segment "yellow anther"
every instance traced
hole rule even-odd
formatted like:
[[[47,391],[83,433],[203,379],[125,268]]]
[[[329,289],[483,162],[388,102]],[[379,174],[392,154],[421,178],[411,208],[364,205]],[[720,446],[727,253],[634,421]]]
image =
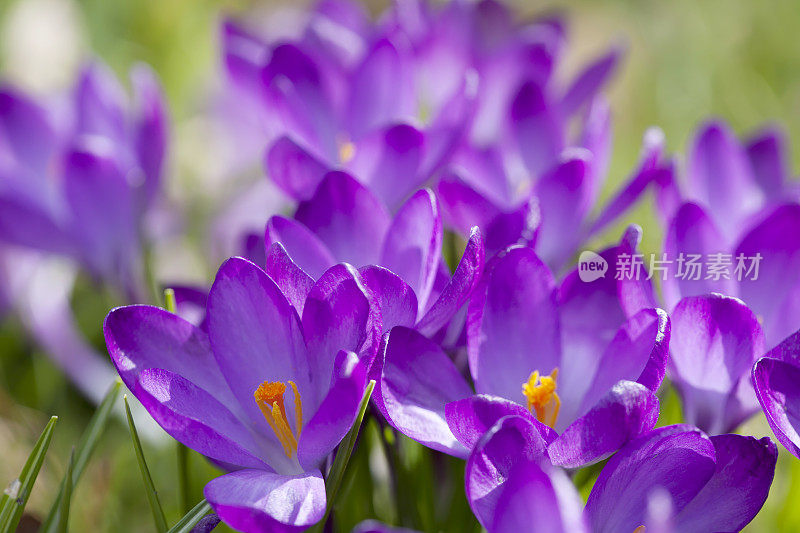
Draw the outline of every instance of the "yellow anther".
[[[302,426],[302,408],[300,394],[294,382],[288,381],[294,392],[296,432],[293,432],[289,424],[286,414],[284,400],[286,385],[281,382],[268,382],[264,381],[254,392],[254,398],[262,413],[281,444],[287,457],[291,457],[297,450],[300,433]]]
[[[638,526],[633,532],[634,533],[645,533],[646,529],[647,528],[643,525]]]
[[[344,164],[348,163],[354,157],[355,153],[355,146],[352,142],[346,141],[339,144],[339,158],[341,163]]]
[[[540,376],[538,371],[532,372],[528,380],[522,385],[522,392],[527,399],[527,407],[530,412],[535,413],[536,418],[541,422],[551,427],[555,426],[560,408],[561,402],[556,390],[557,386],[556,380],[559,368],[555,368],[549,376]]]

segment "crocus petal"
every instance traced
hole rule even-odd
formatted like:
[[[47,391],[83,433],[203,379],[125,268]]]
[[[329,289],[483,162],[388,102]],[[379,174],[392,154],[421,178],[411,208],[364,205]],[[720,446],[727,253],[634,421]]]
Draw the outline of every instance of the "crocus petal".
[[[743,222],[761,206],[764,196],[753,177],[746,154],[730,129],[722,122],[711,122],[702,127],[696,137],[688,160],[687,177],[688,192],[694,198],[707,205],[723,233],[729,241],[736,238]]]
[[[6,243],[71,256],[78,255],[78,246],[72,234],[65,230],[61,225],[45,207],[23,197],[4,193],[0,198],[0,240]]]
[[[134,215],[134,200],[123,170],[111,152],[112,148],[97,137],[69,154],[64,162],[64,193],[73,214],[72,229],[82,247],[83,257],[95,274],[104,276],[125,283],[132,274],[131,269],[136,268],[136,255],[138,251],[138,241]]]
[[[716,452],[716,470],[703,488],[674,519],[674,527],[676,531],[687,532],[726,531],[739,531],[755,517],[765,502],[774,476],[777,457],[777,447],[767,436],[761,439],[733,434],[727,434],[710,437]]]
[[[324,481],[319,471],[309,472],[292,476],[286,476],[255,469],[247,469],[234,472],[211,480],[204,489],[204,496],[223,522],[235,529],[248,532],[299,532],[318,522],[325,515],[326,499]]]
[[[256,94],[259,88],[261,67],[269,60],[269,49],[267,44],[260,39],[249,33],[231,20],[225,19],[221,26],[221,49],[222,60],[228,77],[239,87],[249,93]]]
[[[93,63],[84,68],[75,92],[75,100],[77,112],[77,129],[79,133],[102,136],[120,142],[124,141],[126,133],[125,111],[127,98],[121,85],[109,68],[100,63]]]
[[[584,124],[580,144],[591,153],[590,170],[587,182],[587,195],[591,204],[596,202],[606,176],[611,155],[612,145],[612,130],[610,106],[604,98],[597,97],[593,100],[587,113],[587,117]]]
[[[550,465],[546,448],[546,444],[536,426],[529,421],[528,417],[508,416],[498,421],[479,441],[468,457],[465,472],[465,481],[466,497],[478,521],[486,527],[495,517],[498,498],[503,492],[505,482],[516,466],[531,462],[538,464]]]
[[[659,406],[658,398],[651,390],[638,383],[624,380],[618,383],[585,414],[569,425],[549,447],[549,453],[554,464],[566,467],[577,467],[586,465],[603,459],[639,435],[653,428],[658,418]]]
[[[789,451],[800,459],[800,426],[796,413],[800,412],[800,368],[790,363],[769,357],[764,357],[757,361],[753,369],[753,381],[757,396],[766,416],[767,420],[777,439]]]
[[[569,116],[584,104],[591,101],[599,90],[613,73],[623,51],[620,47],[612,49],[587,67],[581,73],[567,90],[561,102],[561,111],[564,116]]]
[[[328,83],[314,59],[299,44],[281,43],[274,47],[268,63],[261,69],[261,82],[265,88],[260,91],[266,95],[267,107],[279,117],[290,134],[325,155],[332,160],[337,153],[336,140],[337,127],[330,101]]]
[[[602,470],[587,501],[585,512],[594,532],[598,533],[632,531],[645,524],[648,495],[660,486],[668,492],[676,508],[681,509],[696,496],[712,476],[715,470],[715,452],[713,443],[704,433],[687,426],[670,426],[652,431],[631,442],[610,460]]]
[[[552,166],[558,155],[564,147],[564,133],[562,129],[562,121],[557,108],[549,102],[544,88],[535,82],[531,81],[523,84],[513,101],[511,110],[515,139],[526,166],[533,175],[539,175]]]
[[[787,160],[787,140],[784,131],[778,128],[771,128],[762,132],[747,143],[747,155],[752,167],[753,176],[767,196],[774,198],[783,191],[785,182],[789,176],[789,166]]]
[[[406,281],[414,291],[417,297],[420,313],[427,308],[428,298],[431,292],[441,258],[441,251],[443,232],[438,203],[432,191],[425,189],[419,191],[401,207],[387,232],[383,247],[381,264],[397,274]]]
[[[110,357],[126,386],[133,391],[140,373],[149,368],[160,368],[180,375],[205,390],[219,392],[218,399],[228,389],[212,354],[207,335],[188,321],[159,307],[137,305],[117,308],[111,311],[106,318],[103,327],[106,342]],[[220,400],[230,408],[236,405],[234,401]]]
[[[316,411],[303,427],[298,444],[298,459],[302,467],[307,470],[318,467],[331,451],[336,447],[352,426],[358,413],[360,402],[364,393],[367,377],[367,369],[354,352],[340,351],[335,358],[333,375],[329,390]]]
[[[800,308],[798,304],[800,292],[800,205],[786,204],[775,209],[757,226],[748,233],[739,244],[733,257],[734,267],[738,266],[738,259],[741,255],[745,259],[744,270],[740,272],[742,279],[739,284],[739,296],[761,318],[768,346],[773,346],[800,328]],[[759,272],[747,273],[747,269],[760,254]]]
[[[478,283],[483,270],[485,255],[484,245],[481,233],[477,227],[472,229],[467,245],[453,275],[442,289],[437,298],[417,324],[416,329],[425,335],[431,336],[447,323],[467,301]]]
[[[546,375],[561,365],[561,343],[555,286],[552,274],[531,249],[522,247],[512,247],[489,263],[480,286],[470,301],[467,336],[470,368],[477,392],[497,395],[505,398],[524,400],[520,387],[534,370]]]
[[[264,381],[284,382],[294,380],[304,401],[315,405],[319,401],[315,396],[317,378],[330,380],[330,376],[311,376],[300,322],[294,309],[266,273],[251,262],[241,258],[230,258],[220,267],[209,295],[207,314],[209,338],[215,359],[230,388],[244,410],[254,422],[263,425],[263,416],[252,395]],[[287,404],[287,411],[293,411],[293,407]]]
[[[629,319],[619,329],[598,360],[594,376],[585,388],[573,376],[588,375],[587,371],[572,365],[569,359],[565,358],[561,374],[564,378],[559,387],[563,404],[560,415],[568,420],[587,411],[597,402],[620,380],[636,381],[656,393],[665,375],[670,337],[670,320],[665,311],[658,309],[644,309]],[[577,391],[582,391],[582,401],[572,401]],[[570,412],[570,407],[576,404],[581,406],[577,411]]]
[[[721,277],[717,281],[712,278],[706,279],[706,273],[701,271],[703,263],[713,254],[729,253],[721,233],[703,208],[697,204],[689,202],[680,206],[670,223],[664,242],[664,252],[671,263],[667,265],[667,271],[662,283],[664,295],[668,308],[673,308],[682,297],[693,296],[715,292],[731,295],[736,293],[734,280]],[[691,265],[693,256],[698,268],[695,272]],[[679,264],[682,257],[687,260]]]
[[[315,234],[296,221],[277,215],[270,218],[266,226],[265,237],[266,246],[279,242],[287,252],[292,261],[313,279],[319,278],[325,270],[334,265],[336,261],[331,253]]]
[[[389,422],[402,433],[430,448],[454,455],[464,457],[468,452],[457,440],[448,427],[445,414],[445,407],[449,402],[470,396],[472,392],[467,383],[441,348],[415,331],[404,327],[395,327],[389,334],[386,344],[379,392]]]
[[[502,418],[506,416],[516,416],[526,418],[539,430],[546,444],[550,444],[557,436],[554,430],[538,421],[527,409],[518,403],[494,396],[484,395],[475,395],[468,398],[448,403],[445,409],[446,418],[450,429],[457,439],[468,449],[472,449],[484,434]]]
[[[268,177],[293,199],[302,201],[310,199],[323,177],[329,170],[329,166],[288,137],[284,136],[276,140],[268,150],[266,155],[265,166]]]
[[[539,179],[535,189],[542,220],[536,240],[536,253],[555,270],[568,261],[575,252],[582,236],[584,218],[591,207],[589,195],[589,179],[591,154],[578,150],[565,154],[556,166]]]
[[[296,310],[298,314],[302,316],[304,305],[309,293],[314,285],[314,280],[299,267],[289,256],[281,242],[274,242],[269,247],[266,254],[265,271],[273,280]]]
[[[367,53],[361,65],[358,66],[353,76],[347,116],[350,132],[356,138],[388,122],[404,118],[411,118],[412,108],[412,81],[405,71],[407,67],[404,63],[403,58],[394,44],[387,39],[380,39]]]
[[[563,349],[564,354],[569,354],[564,363],[577,370],[558,376],[566,389],[582,390],[599,361],[598,356],[606,350],[609,342],[628,318],[642,309],[655,307],[651,284],[644,268],[632,279],[616,279],[616,272],[632,263],[631,257],[637,253],[635,244],[640,234],[638,228],[630,228],[618,246],[603,251],[599,255],[609,265],[605,275],[592,281],[582,281],[577,267],[566,276],[559,290],[559,304]]]
[[[46,111],[35,102],[29,99],[22,94],[4,87],[0,87],[0,141],[4,146],[0,151],[0,157],[7,146],[10,151],[10,155],[20,164],[26,166],[34,171],[34,175],[44,176],[56,148],[56,134]]]
[[[205,313],[207,304],[208,292],[206,288],[184,285],[167,284],[164,288],[169,288],[173,290],[177,307],[176,312],[179,316],[205,331],[207,326]]]
[[[371,192],[346,173],[340,172],[331,172],[323,179],[313,197],[309,201],[300,203],[294,217],[315,233],[330,250],[337,261],[345,261],[357,266],[378,263],[382,244],[390,222],[387,210]]]
[[[346,165],[347,169],[360,179],[378,198],[393,210],[428,177],[420,173],[420,167],[427,148],[426,135],[409,124],[394,124],[374,132],[355,145],[355,153],[352,160]]]
[[[195,451],[219,461],[239,466],[257,468],[270,468],[258,458],[259,449],[250,430],[229,410],[212,396],[210,392],[200,387],[178,374],[158,368],[150,368],[142,371],[135,386],[132,390],[148,412],[169,435]]]
[[[137,64],[131,71],[131,84],[133,88],[137,106],[137,112],[134,125],[134,142],[139,165],[144,173],[143,191],[140,209],[150,204],[159,190],[167,146],[167,112],[163,94],[155,73],[147,66],[143,64]]]
[[[302,319],[303,331],[308,349],[308,359],[307,364],[310,370],[317,400],[321,401],[328,389],[335,370],[334,362],[340,349],[359,353],[364,345],[376,351],[381,332],[380,324],[372,320],[370,301],[356,271],[348,265],[339,264],[326,271],[315,284],[309,293],[304,306]],[[364,353],[368,367],[374,357],[374,353]],[[311,413],[317,404],[309,401],[309,409]]]
[[[713,294],[682,299],[672,314],[674,333],[670,347],[673,380],[681,394],[685,421],[713,434],[724,433],[732,430],[759,408],[749,380],[750,371],[755,361],[765,350],[763,334],[756,315],[738,299]],[[748,389],[749,394],[743,394],[742,388]]]
[[[493,520],[487,529],[493,533],[514,533],[530,530],[533,526],[537,532],[558,533],[588,533],[589,529],[582,514],[582,502],[572,483],[563,472],[556,469],[544,467],[532,462],[527,462],[514,468],[506,481],[495,507]]]
[[[359,273],[367,290],[371,293],[380,311],[383,330],[388,331],[396,326],[414,327],[418,307],[416,295],[409,285],[404,282],[400,277],[383,267],[371,265],[360,268]]]
[[[642,149],[638,166],[626,182],[621,185],[611,198],[601,209],[594,221],[588,233],[589,237],[595,235],[625,213],[635,204],[647,188],[660,174],[656,172],[657,166],[662,156],[665,141],[663,132],[656,128],[649,128],[644,135]]]

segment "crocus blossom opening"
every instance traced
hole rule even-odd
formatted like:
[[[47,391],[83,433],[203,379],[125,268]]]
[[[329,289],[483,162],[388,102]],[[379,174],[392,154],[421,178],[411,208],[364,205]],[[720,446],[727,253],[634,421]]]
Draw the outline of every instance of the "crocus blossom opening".
[[[561,404],[560,398],[556,392],[557,386],[556,380],[558,373],[558,368],[554,368],[549,376],[540,376],[539,370],[532,372],[527,382],[522,385],[522,392],[527,399],[527,407],[530,412],[535,414],[536,418],[541,422],[551,427],[555,427]]]
[[[296,385],[293,381],[287,381],[293,390],[295,407],[295,431],[293,432],[287,419],[284,401],[284,396],[286,389],[286,384],[279,382],[271,382],[265,381],[254,391],[254,398],[262,413],[279,440],[287,457],[291,458],[297,451],[302,425],[302,401]]]

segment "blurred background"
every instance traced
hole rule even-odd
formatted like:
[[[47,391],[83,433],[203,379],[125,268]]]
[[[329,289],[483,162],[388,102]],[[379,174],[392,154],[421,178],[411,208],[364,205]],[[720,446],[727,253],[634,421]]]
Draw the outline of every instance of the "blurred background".
[[[567,80],[586,60],[601,54],[610,43],[623,42],[628,53],[610,89],[615,141],[606,195],[625,178],[634,166],[645,129],[656,124],[665,131],[669,151],[683,153],[696,126],[711,115],[725,119],[744,137],[768,123],[778,123],[790,134],[794,175],[800,167],[800,47],[795,46],[800,27],[800,11],[796,0],[761,2],[722,0],[665,2],[622,0],[598,0],[518,2],[519,15],[529,17],[555,10],[567,13],[569,25],[566,68],[558,74]],[[209,97],[222,83],[217,52],[218,23],[223,15],[264,17],[298,2],[256,2],[207,0],[0,0],[0,79],[42,96],[70,88],[81,62],[96,56],[107,62],[123,81],[134,62],[148,62],[161,78],[170,105],[172,142],[166,180],[168,191],[189,213],[187,232],[196,241],[171,248],[163,272],[206,283],[225,253],[204,244],[205,228],[192,226],[192,220],[206,220],[214,195],[234,185],[225,181],[224,137],[215,135],[207,120]],[[70,449],[94,411],[22,331],[12,316],[0,322],[0,483],[15,477],[50,414],[59,414],[60,420],[54,442],[27,509],[31,514],[46,514],[65,470]],[[125,424],[113,422],[73,498],[71,526],[76,531],[151,531],[152,522]],[[800,531],[800,463],[782,450],[777,476],[765,509],[747,531]],[[170,522],[178,518],[175,447],[150,439],[144,448]],[[80,281],[73,296],[81,329],[99,349],[103,349],[100,325],[108,307],[102,298],[81,298],[94,287]],[[598,239],[598,243],[616,239],[625,223],[634,221],[644,226],[644,253],[658,251],[661,238],[647,200],[625,219]],[[381,514],[380,490],[358,494],[359,482],[352,480],[348,489],[366,513]],[[200,500],[203,483],[215,473],[199,456],[191,457],[194,501]],[[676,422],[677,402],[668,390],[663,417],[664,423]],[[759,436],[770,434],[762,416],[741,431]],[[370,458],[355,460],[353,480],[364,473]],[[370,11],[378,14],[386,4],[369,1]],[[249,169],[256,177],[261,169]]]

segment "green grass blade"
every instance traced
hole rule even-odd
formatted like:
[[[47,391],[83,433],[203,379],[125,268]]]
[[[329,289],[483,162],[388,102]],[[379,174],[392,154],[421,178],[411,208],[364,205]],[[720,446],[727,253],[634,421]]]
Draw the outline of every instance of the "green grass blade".
[[[11,483],[0,501],[0,531],[5,532],[15,531],[20,520],[43,462],[51,441],[58,418],[57,416],[52,416],[44,429],[27,460],[18,478]]]
[[[185,515],[170,529],[168,533],[187,533],[206,515],[212,510],[207,501],[203,499]]]
[[[68,529],[69,515],[71,501],[71,497],[74,486],[74,476],[73,476],[75,460],[75,448],[73,448],[67,470],[63,480],[59,496],[59,506],[57,514],[57,529],[58,533],[67,533]],[[40,531],[44,531],[43,527]]]
[[[375,385],[375,380],[370,380],[363,395],[358,413],[353,425],[344,438],[337,449],[333,464],[326,481],[327,505],[325,514],[323,518],[311,531],[322,531],[327,520],[331,512],[343,479],[345,471],[357,439],[359,431]]]
[[[134,422],[127,399],[125,394],[124,399],[126,414],[132,441],[137,460],[143,480],[145,486],[148,502],[151,508],[157,532],[162,533],[167,531],[166,519],[147,465],[145,459],[140,440]]]
[[[71,473],[71,489],[77,485],[105,429],[107,422],[111,415],[122,385],[121,380],[117,379],[111,387],[100,404],[95,411],[75,450],[75,460]],[[47,516],[40,529],[42,533],[55,532],[59,521],[58,514],[64,497],[63,492],[65,486],[62,482],[62,487]]]

